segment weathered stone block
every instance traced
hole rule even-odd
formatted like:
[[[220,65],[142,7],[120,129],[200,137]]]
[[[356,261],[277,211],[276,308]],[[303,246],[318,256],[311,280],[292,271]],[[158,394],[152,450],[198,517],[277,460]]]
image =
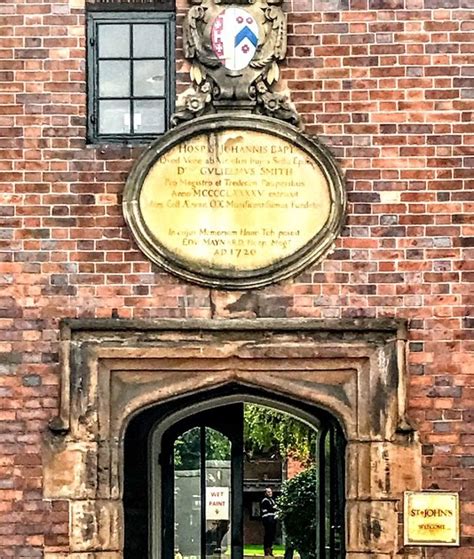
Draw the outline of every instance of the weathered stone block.
[[[401,444],[372,442],[372,443],[355,442],[348,445],[348,469],[351,473],[352,483],[348,486],[349,498],[362,498],[383,499],[396,497],[401,499],[404,491],[421,489],[421,446],[416,442]]]
[[[77,443],[66,443],[61,449],[51,442],[45,445],[43,453],[44,469],[44,494],[46,498],[55,499],[62,499],[66,498],[81,499],[90,498],[94,496],[96,489],[96,482],[94,474],[97,469],[97,445],[85,442]]]
[[[116,551],[122,549],[122,530],[123,522],[122,503],[119,501],[115,501],[97,500],[99,501],[75,501],[71,502],[71,535],[70,546],[73,551],[90,551],[94,550],[111,551]]]
[[[397,445],[391,445],[389,452],[388,450],[391,475],[391,485],[389,489],[391,496],[399,495],[401,499],[404,491],[414,491],[422,489],[422,459],[421,446],[417,441],[405,446]]]
[[[422,549],[418,552],[405,552],[407,553],[402,552],[398,554],[394,553],[387,553],[358,552],[354,553],[350,552],[346,554],[346,559],[418,559],[423,556],[422,553]]]
[[[367,553],[362,553],[356,552],[358,553],[347,553],[346,555],[346,559],[393,559],[394,555],[392,554],[384,554],[365,552]]]
[[[353,501],[347,503],[348,523],[348,552],[367,552],[387,554],[393,553],[398,547],[398,517],[396,509],[396,503],[387,501],[383,501],[361,502]]]

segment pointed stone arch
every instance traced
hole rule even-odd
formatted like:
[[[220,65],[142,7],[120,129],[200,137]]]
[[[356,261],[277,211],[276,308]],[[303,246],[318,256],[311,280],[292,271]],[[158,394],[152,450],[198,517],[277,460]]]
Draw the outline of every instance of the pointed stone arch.
[[[392,320],[333,321],[260,319],[256,320],[209,321],[193,320],[137,321],[115,320],[70,320],[62,325],[61,357],[62,362],[60,415],[51,422],[51,432],[46,441],[44,456],[45,494],[47,498],[68,500],[70,511],[70,555],[46,553],[46,559],[80,558],[121,559],[123,542],[122,495],[122,446],[125,430],[131,418],[152,406],[193,394],[204,398],[216,388],[231,384],[316,406],[337,418],[347,438],[346,514],[348,559],[414,557],[400,545],[398,519],[403,490],[419,490],[421,481],[421,454],[416,435],[408,426],[405,416],[405,325]],[[409,461],[414,465],[409,474],[399,466]]]

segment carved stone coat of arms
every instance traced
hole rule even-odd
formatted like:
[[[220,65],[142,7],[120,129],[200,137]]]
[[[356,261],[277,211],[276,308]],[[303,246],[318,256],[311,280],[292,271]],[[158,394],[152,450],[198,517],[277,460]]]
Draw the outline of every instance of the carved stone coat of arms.
[[[286,55],[286,17],[281,8],[282,0],[244,0],[240,3],[228,4],[219,0],[191,0],[193,4],[186,17],[183,26],[184,55],[191,63],[192,87],[179,97],[173,125],[206,114],[233,109],[237,109],[275,117],[299,126],[299,118],[287,96],[273,90],[280,74],[279,63]]]

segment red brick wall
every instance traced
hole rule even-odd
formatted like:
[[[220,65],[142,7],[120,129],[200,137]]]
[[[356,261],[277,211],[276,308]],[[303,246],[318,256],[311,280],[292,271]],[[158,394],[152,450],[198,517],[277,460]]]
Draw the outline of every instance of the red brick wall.
[[[303,464],[303,463],[296,459],[289,457],[287,461],[286,467],[287,469],[286,478],[289,479],[293,478],[293,477],[302,472],[305,468]]]
[[[473,272],[472,179],[472,71],[467,66],[473,34],[469,0],[294,0],[285,5],[289,15],[289,48],[283,76],[309,133],[317,134],[332,148],[346,174],[349,203],[347,225],[332,255],[296,278],[251,294],[240,302],[239,316],[280,317],[402,317],[409,320],[410,417],[417,424],[423,444],[425,487],[462,491],[462,549],[427,550],[427,558],[471,559],[474,552],[473,372]],[[133,158],[140,150],[108,145],[85,146],[85,79],[84,0],[2,0],[0,7],[0,497],[0,558],[42,557],[43,550],[67,546],[67,511],[63,503],[42,501],[41,442],[47,420],[57,412],[58,380],[58,322],[61,317],[130,317],[220,317],[233,315],[227,305],[240,297],[188,285],[156,269],[138,251],[123,220],[119,198]],[[186,65],[178,60],[179,82],[186,82]]]

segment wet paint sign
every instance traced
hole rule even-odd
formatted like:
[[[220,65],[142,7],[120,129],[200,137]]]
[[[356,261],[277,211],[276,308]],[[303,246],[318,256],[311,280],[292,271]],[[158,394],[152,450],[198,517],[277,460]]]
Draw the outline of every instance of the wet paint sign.
[[[227,8],[220,13],[215,19],[212,25],[211,34],[212,49],[216,55],[225,67],[230,70],[237,71],[243,69],[248,66],[254,55],[258,46],[258,26],[256,21],[252,15],[244,9],[240,8]]]
[[[230,517],[229,512],[229,487],[206,487],[206,520],[229,520]]]

